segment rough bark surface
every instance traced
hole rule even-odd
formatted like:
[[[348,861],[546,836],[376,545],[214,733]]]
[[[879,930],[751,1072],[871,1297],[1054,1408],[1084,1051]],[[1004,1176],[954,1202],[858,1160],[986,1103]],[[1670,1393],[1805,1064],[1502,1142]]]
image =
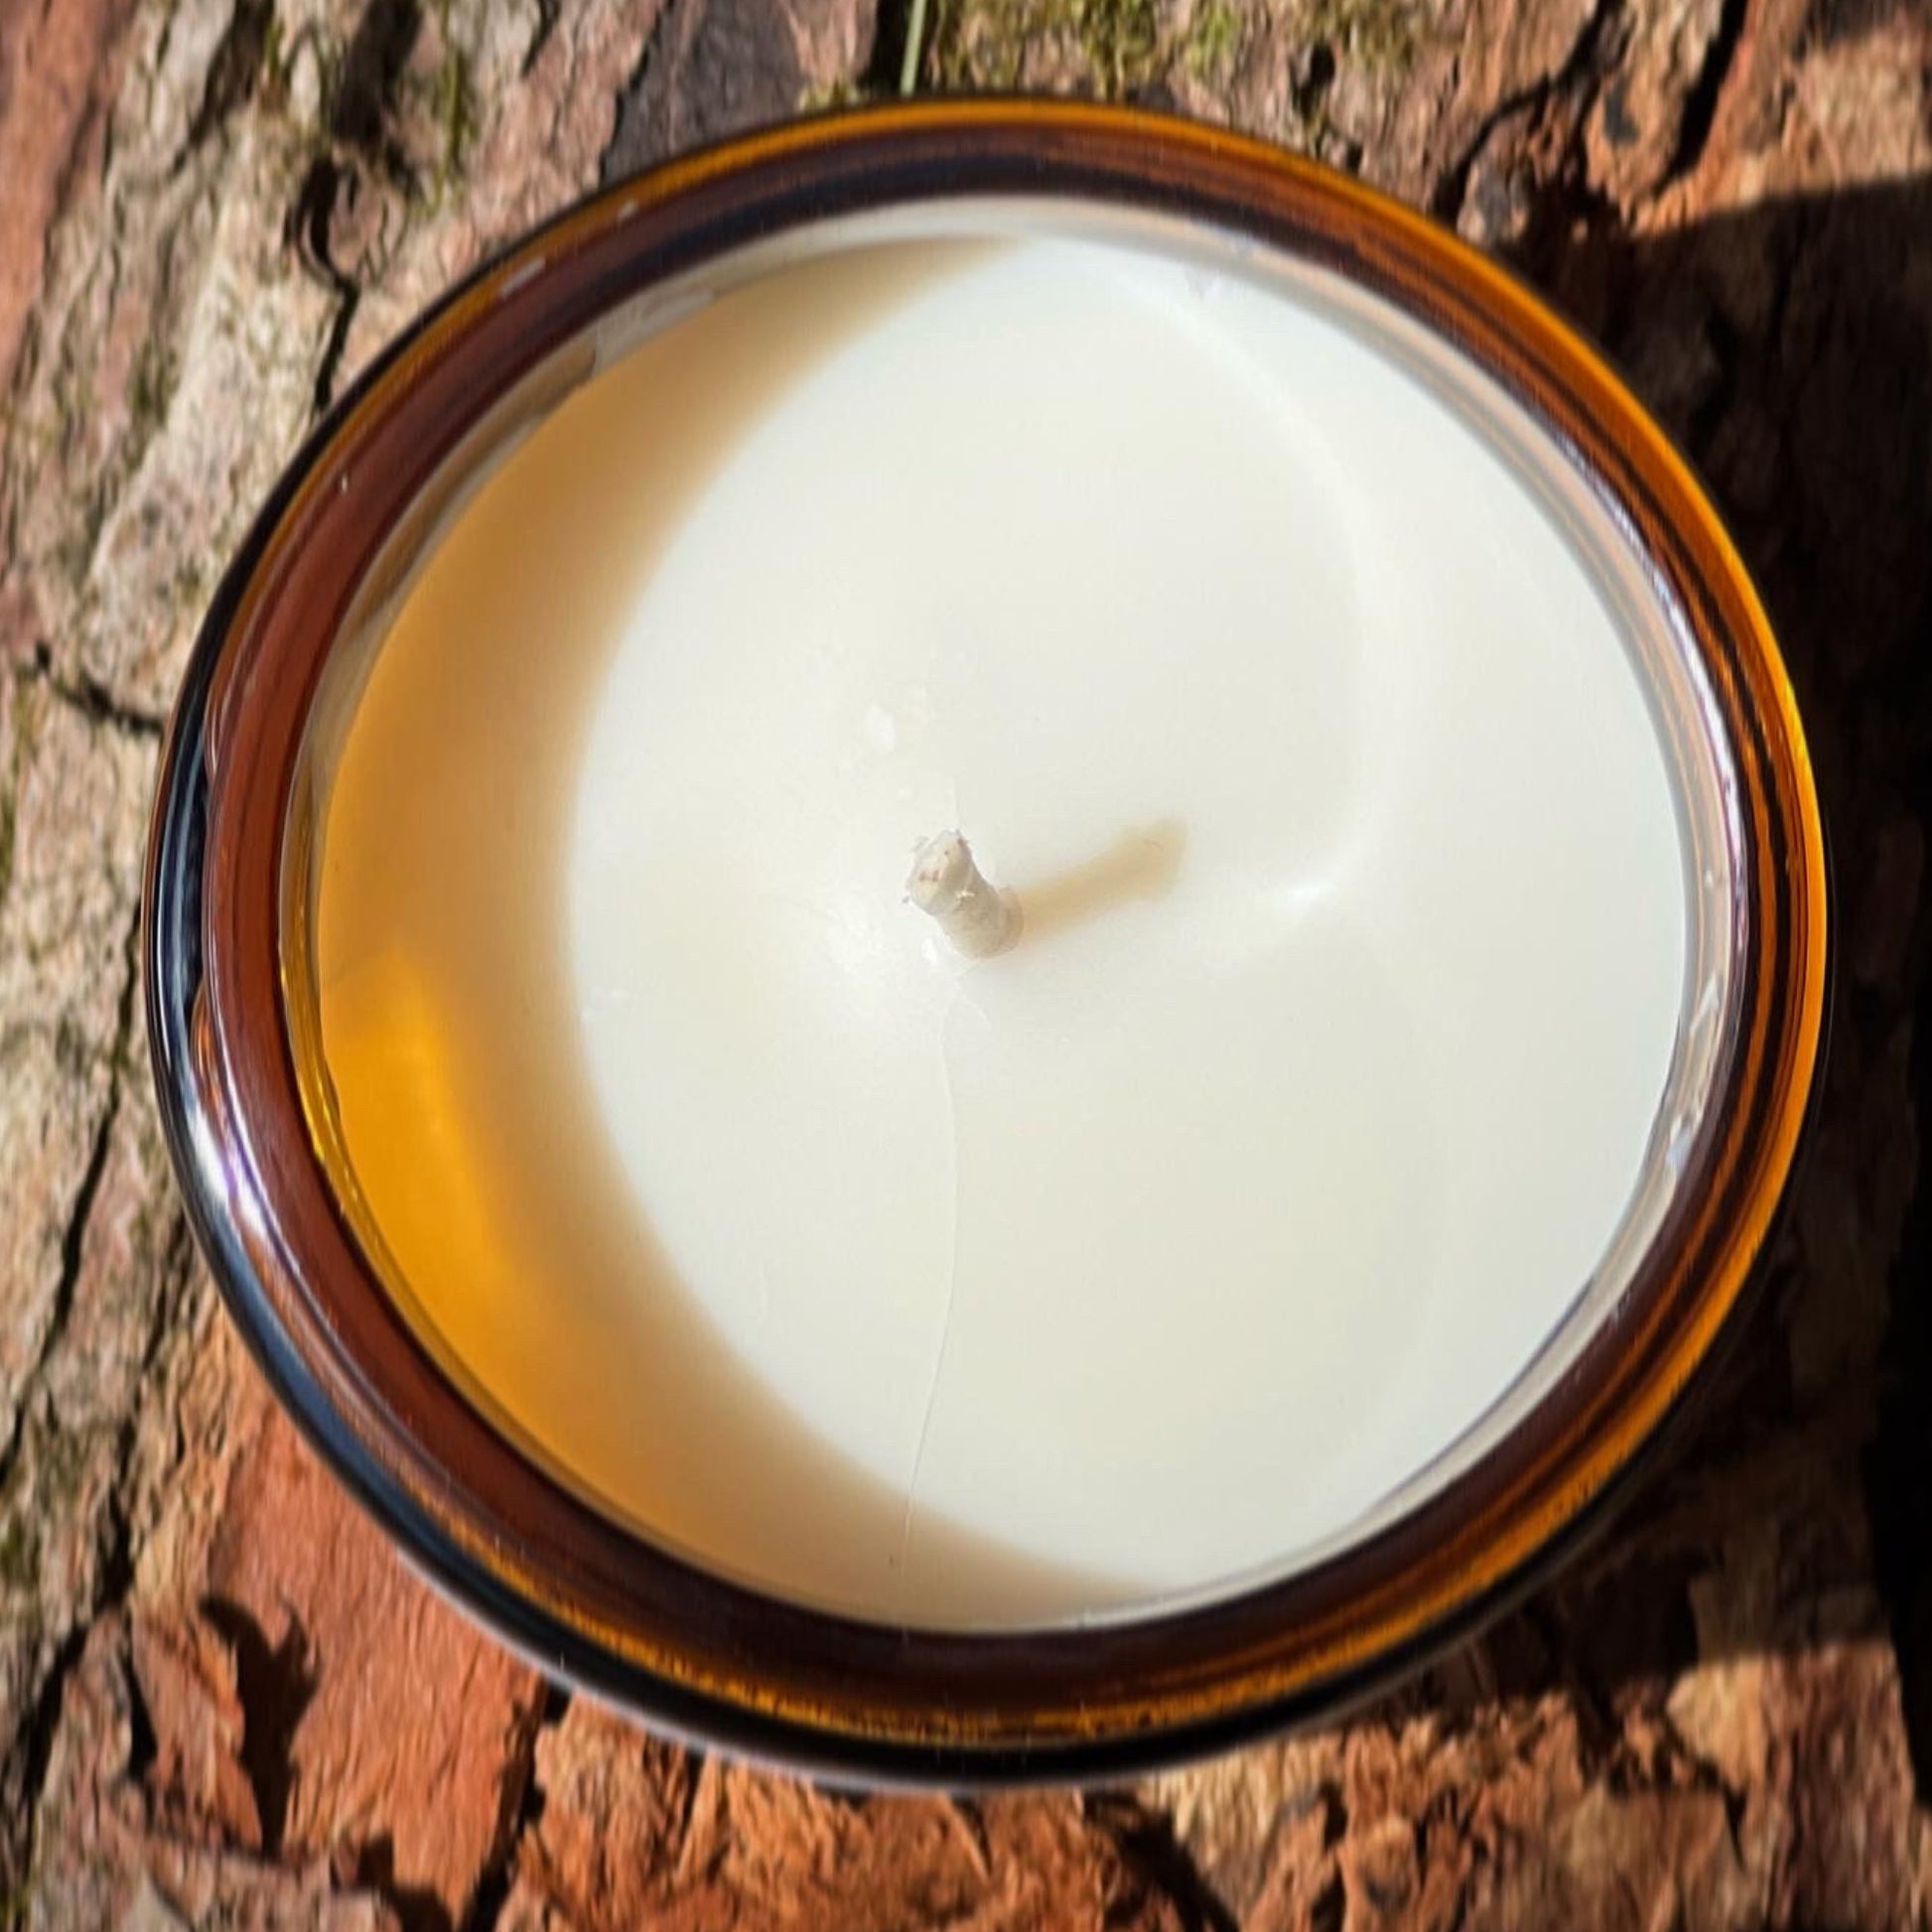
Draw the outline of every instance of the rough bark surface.
[[[425,1592],[292,1435],[232,1335],[184,1232],[149,1096],[133,977],[138,868],[161,720],[214,573],[317,410],[407,316],[488,249],[603,177],[723,131],[866,91],[897,67],[910,9],[834,0],[7,0],[0,4],[0,1905],[32,1926],[612,1929],[632,1926],[1671,1927],[1925,1926],[1932,1903],[1932,1322],[1918,1123],[1932,1046],[1918,1029],[1932,728],[1932,17],[1919,0],[932,0],[922,84],[1120,94],[1236,124],[1358,172],[1509,257],[1607,345],[1712,480],[1783,629],[1833,822],[1842,934],[1833,1063],[1812,1152],[1755,1319],[1650,1490],[1588,1558],[1499,1626],[1352,1722],[1116,1793],[964,1801],[843,1798],[660,1744],[548,1687]]]

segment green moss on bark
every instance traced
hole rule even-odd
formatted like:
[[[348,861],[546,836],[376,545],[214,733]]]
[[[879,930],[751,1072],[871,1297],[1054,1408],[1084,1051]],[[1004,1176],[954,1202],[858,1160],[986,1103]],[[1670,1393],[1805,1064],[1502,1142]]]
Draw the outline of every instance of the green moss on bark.
[[[1204,0],[1195,10],[1181,47],[1182,62],[1193,78],[1211,86],[1226,82],[1238,63],[1246,36],[1245,21],[1233,0]]]
[[[1117,98],[1146,85],[1165,65],[1156,0],[948,0],[940,10],[931,65],[942,88],[1010,90],[1029,78],[1029,55],[1042,53],[1085,69],[1081,77],[1096,93]]]

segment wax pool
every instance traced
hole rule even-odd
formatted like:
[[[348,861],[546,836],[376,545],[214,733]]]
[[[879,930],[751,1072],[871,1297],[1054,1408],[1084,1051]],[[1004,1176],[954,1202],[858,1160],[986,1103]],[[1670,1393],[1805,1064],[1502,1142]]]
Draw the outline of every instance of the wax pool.
[[[1669,1069],[1686,982],[1686,878],[1670,777],[1628,649],[1589,570],[1491,447],[1372,345],[1284,292],[1091,241],[848,249],[721,296],[578,391],[486,483],[421,569],[351,718],[327,811],[315,916],[323,1045],[345,1146],[399,1294],[464,1386],[558,1475],[665,1545],[777,1592],[883,1619],[984,1627],[1114,1611],[1236,1585],[1337,1535],[1464,1432],[1516,1377],[1590,1277],[1632,1197]],[[955,828],[1024,914],[1020,942],[991,959],[963,958],[904,893],[914,847]]]

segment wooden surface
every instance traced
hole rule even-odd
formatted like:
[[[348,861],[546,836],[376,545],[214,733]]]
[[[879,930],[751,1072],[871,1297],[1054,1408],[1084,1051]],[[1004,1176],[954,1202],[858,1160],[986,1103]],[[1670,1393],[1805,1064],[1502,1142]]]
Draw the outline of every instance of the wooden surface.
[[[927,1926],[1870,1928],[1928,1924],[1932,1838],[1914,1792],[1932,1790],[1932,1220],[1917,1190],[1921,911],[1932,728],[1932,10],[1921,0],[934,0],[922,84],[1113,92],[1235,123],[1359,171],[1514,260],[1608,345],[1707,471],[1784,630],[1833,823],[1842,942],[1831,1076],[1808,1166],[1760,1307],[1699,1428],[1591,1557],[1491,1633],[1352,1723],[1121,1792],[961,1801],[842,1798],[666,1747],[547,1686],[424,1592],[291,1435],[240,1350],[190,1248],[158,1141],[132,972],[138,869],[160,722],[212,577],[307,423],[382,340],[480,253],[604,177],[728,129],[878,89],[898,70],[904,0],[0,0],[0,1896],[10,1917],[44,1927]]]

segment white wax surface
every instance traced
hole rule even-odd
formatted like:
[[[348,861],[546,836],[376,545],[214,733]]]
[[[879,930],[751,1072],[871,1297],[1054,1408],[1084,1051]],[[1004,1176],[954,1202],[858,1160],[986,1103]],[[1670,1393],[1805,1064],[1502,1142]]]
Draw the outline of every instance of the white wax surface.
[[[1480,441],[1368,345],[1281,295],[1092,243],[879,250],[773,276],[682,324],[571,400],[483,491],[410,594],[354,720],[330,812],[318,914],[325,1045],[357,1177],[439,1345],[520,1435],[606,1505],[736,1577],[876,1617],[975,1626],[1090,1613],[1237,1581],[1340,1530],[1437,1454],[1500,1396],[1585,1284],[1630,1199],[1665,1081],[1686,976],[1683,861],[1664,760],[1624,647],[1589,579],[1530,496]],[[969,964],[902,896],[912,848],[955,826],[1028,919],[1014,951]]]

